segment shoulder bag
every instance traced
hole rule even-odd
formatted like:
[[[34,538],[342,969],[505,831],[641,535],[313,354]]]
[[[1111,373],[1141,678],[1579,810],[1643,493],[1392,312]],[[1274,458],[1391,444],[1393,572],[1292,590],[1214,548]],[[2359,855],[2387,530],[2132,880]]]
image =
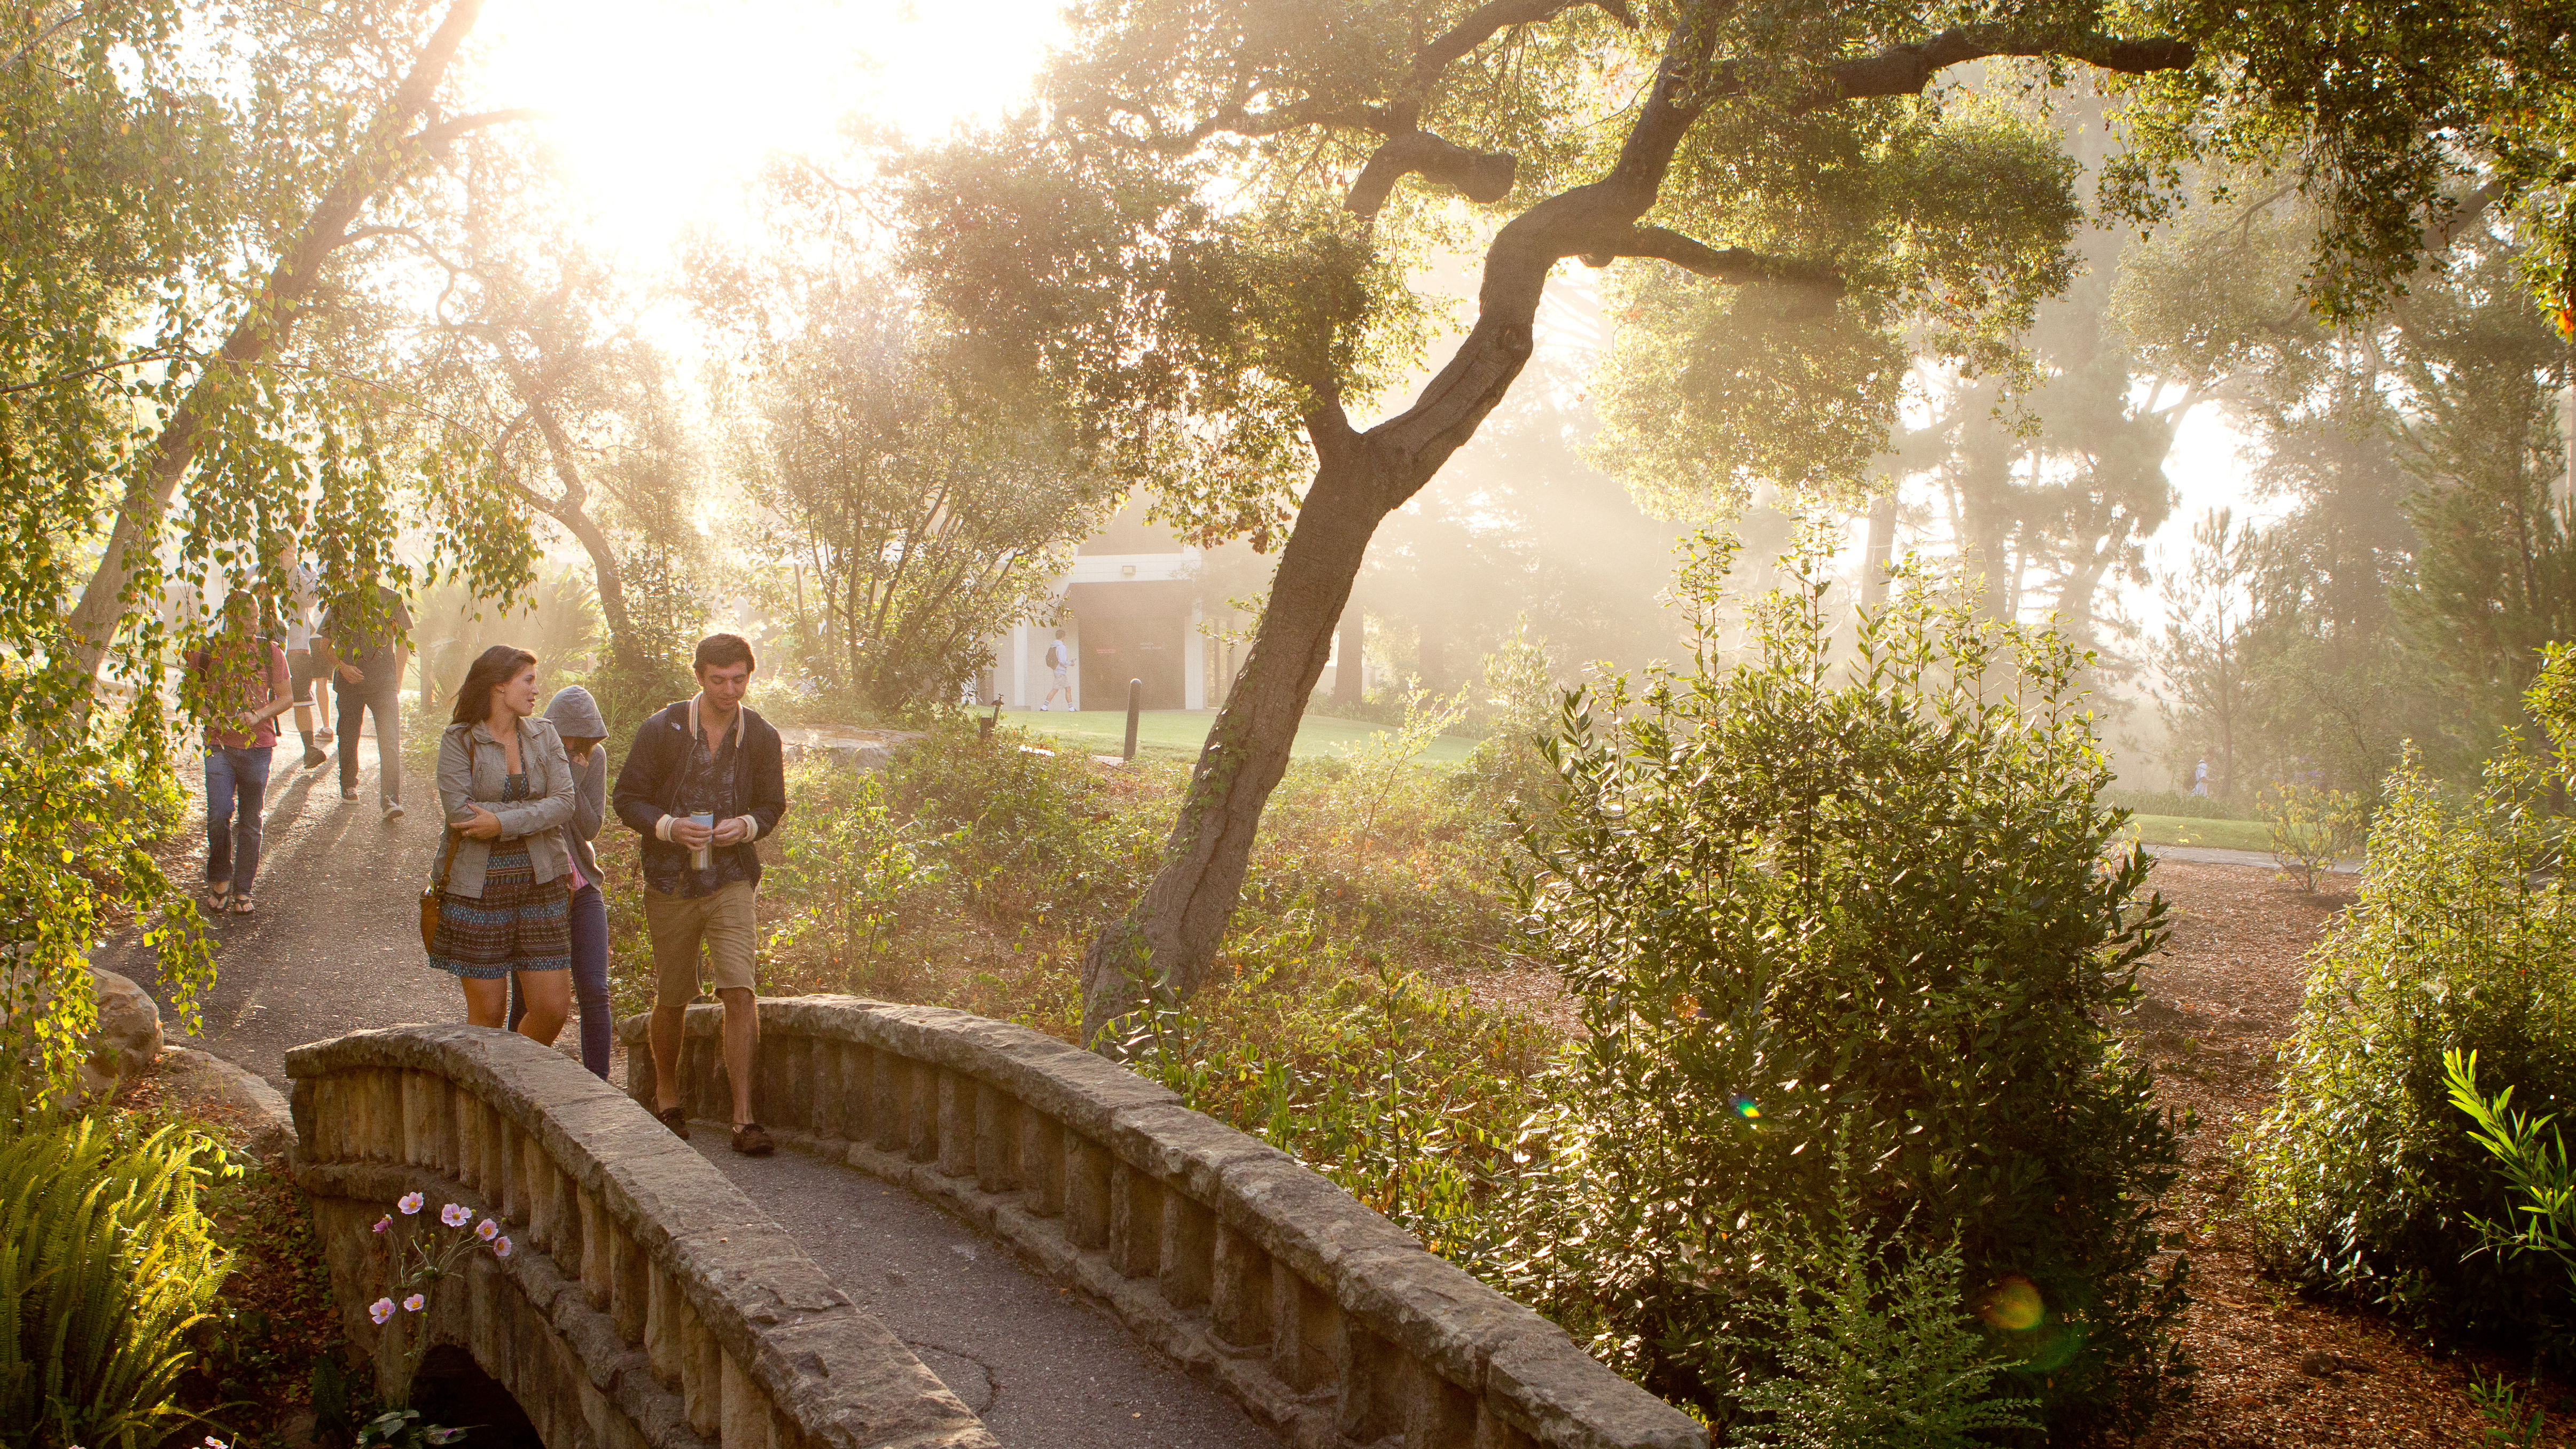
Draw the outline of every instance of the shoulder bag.
[[[433,879],[422,891],[419,900],[421,941],[425,952],[434,952],[436,934],[440,916],[440,904],[449,871],[461,832],[450,826],[445,832],[445,842]]]

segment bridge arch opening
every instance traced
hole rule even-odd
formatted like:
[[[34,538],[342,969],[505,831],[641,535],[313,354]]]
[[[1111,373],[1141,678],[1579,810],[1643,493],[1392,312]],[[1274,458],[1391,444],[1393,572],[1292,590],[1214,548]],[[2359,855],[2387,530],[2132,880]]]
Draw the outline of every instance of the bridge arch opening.
[[[463,1347],[447,1342],[434,1346],[422,1359],[412,1382],[412,1401],[427,1423],[469,1430],[467,1441],[478,1449],[546,1449],[527,1413],[505,1386],[490,1376]]]

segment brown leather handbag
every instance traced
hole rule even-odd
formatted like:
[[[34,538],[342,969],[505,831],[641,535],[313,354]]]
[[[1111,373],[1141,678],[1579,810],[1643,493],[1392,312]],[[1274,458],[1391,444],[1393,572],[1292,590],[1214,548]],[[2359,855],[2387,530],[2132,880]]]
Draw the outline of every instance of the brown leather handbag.
[[[432,882],[424,888],[419,899],[420,931],[424,952],[434,953],[436,934],[440,916],[440,902],[461,832],[451,826],[445,833],[445,844]]]

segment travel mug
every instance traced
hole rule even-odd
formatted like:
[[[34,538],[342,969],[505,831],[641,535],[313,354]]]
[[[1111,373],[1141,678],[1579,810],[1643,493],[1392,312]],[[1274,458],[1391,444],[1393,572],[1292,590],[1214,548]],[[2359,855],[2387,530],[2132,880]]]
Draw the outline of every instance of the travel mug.
[[[711,844],[697,847],[691,854],[692,869],[705,870],[711,866]],[[714,818],[710,812],[695,812],[688,817],[691,823],[702,828],[711,828]]]

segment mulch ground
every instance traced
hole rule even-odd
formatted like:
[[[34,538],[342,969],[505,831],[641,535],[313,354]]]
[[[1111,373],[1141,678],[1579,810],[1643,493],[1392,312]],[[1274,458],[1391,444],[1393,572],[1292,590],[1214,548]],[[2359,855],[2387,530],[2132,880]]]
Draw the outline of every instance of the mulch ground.
[[[2238,1204],[2239,1178],[2228,1143],[2256,1120],[2276,1093],[2275,1045],[2291,1035],[2303,995],[2302,957],[2351,898],[2352,877],[2328,876],[2312,896],[2260,869],[2164,862],[2153,883],[2177,909],[2173,942],[2140,977],[2146,995],[2123,1030],[2156,1069],[2162,1102],[2198,1116],[2185,1141],[2189,1166],[2166,1204],[2167,1228],[2184,1234],[2192,1297],[2182,1335],[2199,1372],[2189,1401],[2141,1440],[2143,1449],[2283,1449],[2314,1445],[2476,1445],[2488,1443],[2489,1424],[2469,1395],[2472,1373],[2527,1378],[2531,1365],[2473,1352],[2449,1353],[2363,1307],[2308,1298],[2260,1269]],[[2538,1443],[2564,1446],[2576,1409],[2565,1384],[2543,1386],[2549,1422]]]

